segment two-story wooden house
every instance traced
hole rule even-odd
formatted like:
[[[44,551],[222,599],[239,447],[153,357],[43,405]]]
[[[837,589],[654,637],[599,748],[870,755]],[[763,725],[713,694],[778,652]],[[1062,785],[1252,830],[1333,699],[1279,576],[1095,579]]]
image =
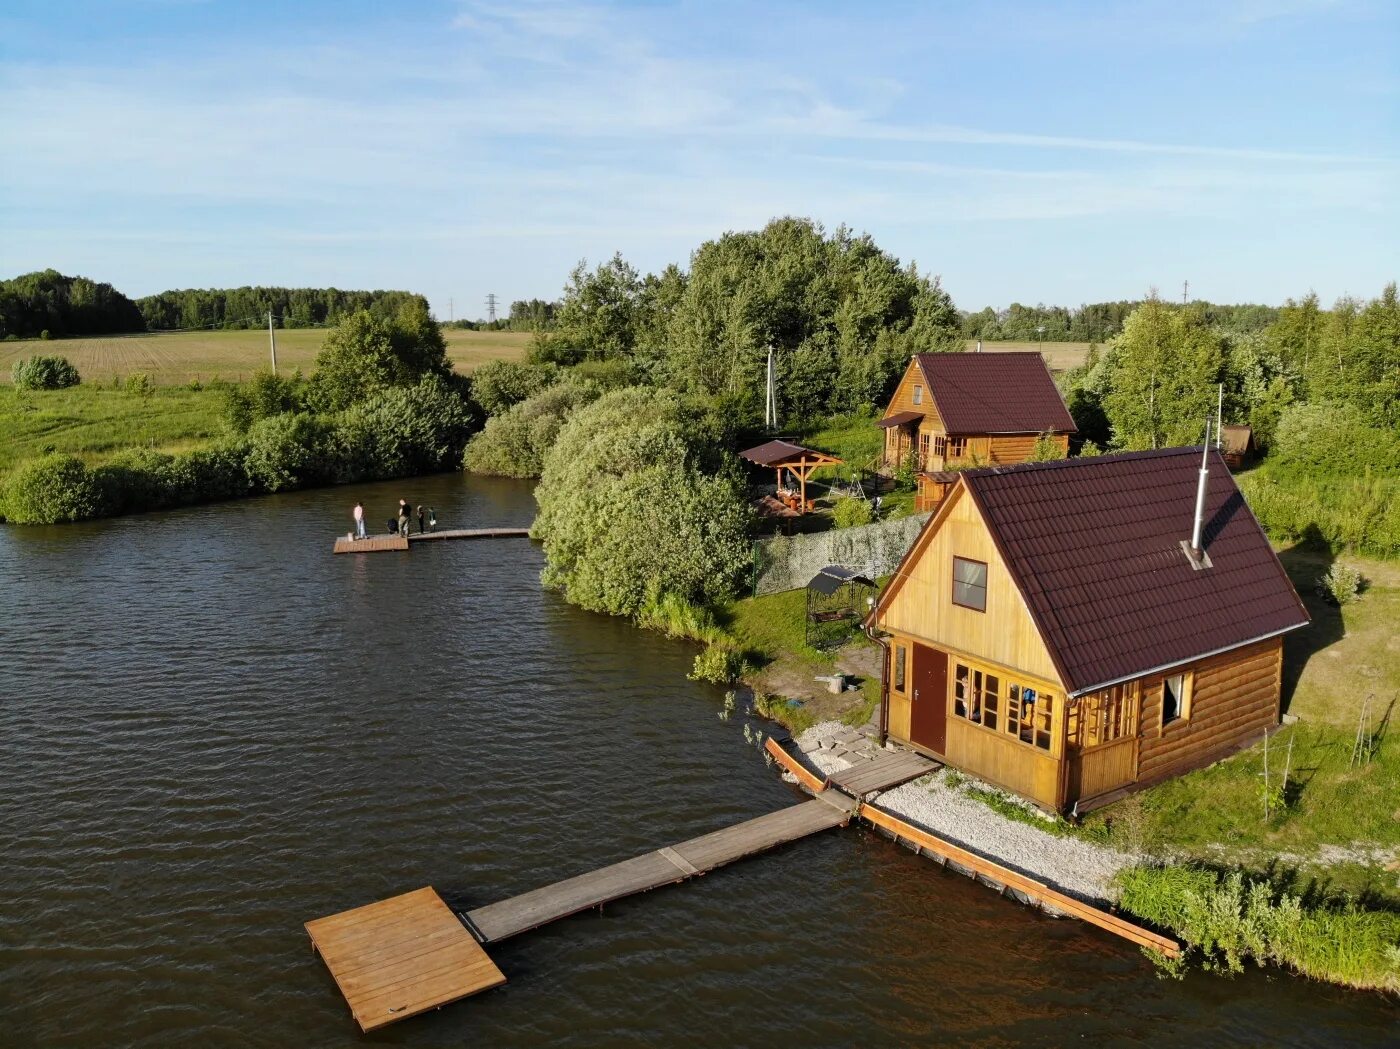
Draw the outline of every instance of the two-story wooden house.
[[[919,476],[918,510],[933,509],[943,500],[955,478],[949,468],[1026,462],[1041,435],[1049,435],[1065,450],[1076,427],[1039,352],[917,354],[912,358],[879,424],[886,431],[883,460],[886,468],[896,468],[913,457]]]
[[[1197,768],[1253,742],[1280,721],[1282,634],[1307,624],[1309,616],[1219,454],[1198,449],[1161,450],[964,471],[917,538],[866,621],[882,632],[887,650],[881,725],[892,738],[1054,810],[1093,808],[1130,790]]]

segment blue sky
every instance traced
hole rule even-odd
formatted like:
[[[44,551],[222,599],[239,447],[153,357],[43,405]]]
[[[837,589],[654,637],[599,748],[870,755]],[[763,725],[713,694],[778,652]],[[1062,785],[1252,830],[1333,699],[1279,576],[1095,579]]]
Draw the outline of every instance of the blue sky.
[[[1154,286],[1173,298],[1189,278],[1192,294],[1218,301],[1277,301],[1307,292],[1372,296],[1400,274],[1400,5],[1381,0],[1239,0],[1103,3],[762,4],[700,3],[209,3],[163,0],[94,4],[9,0],[0,11],[0,275],[50,266],[110,281],[133,296],[173,287],[254,284],[406,288],[426,293],[440,316],[482,316],[484,296],[556,298],[573,263],[622,253],[643,271],[685,260],[701,241],[787,213],[853,227],[943,281],[961,307],[1134,298]]]

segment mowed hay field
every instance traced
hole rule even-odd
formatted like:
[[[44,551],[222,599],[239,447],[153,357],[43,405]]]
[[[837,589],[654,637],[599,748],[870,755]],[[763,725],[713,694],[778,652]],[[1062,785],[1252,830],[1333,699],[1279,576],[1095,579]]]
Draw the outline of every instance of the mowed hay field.
[[[107,384],[143,372],[157,385],[183,385],[220,379],[239,382],[270,366],[268,332],[248,330],[112,336],[56,340],[0,342],[0,383],[8,383],[15,361],[37,355],[55,355],[69,359],[87,384]],[[444,332],[449,355],[458,371],[465,373],[491,359],[523,360],[531,334],[450,329]],[[285,329],[276,332],[279,371],[299,369],[308,375],[329,329]]]
[[[1059,342],[1013,341],[999,342],[983,341],[983,352],[1041,351],[1051,371],[1057,373],[1065,371],[1083,364],[1086,358],[1091,344],[1086,342]],[[975,351],[978,340],[968,340],[967,347],[968,351]]]

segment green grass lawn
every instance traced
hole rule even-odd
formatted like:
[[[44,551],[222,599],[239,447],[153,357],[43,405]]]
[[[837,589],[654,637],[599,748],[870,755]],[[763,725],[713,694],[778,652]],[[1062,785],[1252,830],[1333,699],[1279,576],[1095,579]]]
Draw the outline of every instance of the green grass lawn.
[[[172,452],[203,443],[222,430],[221,396],[218,390],[160,386],[144,394],[84,385],[63,390],[24,392],[0,385],[0,473],[7,472],[23,461],[53,451],[75,454],[92,464],[126,449],[145,448]]]

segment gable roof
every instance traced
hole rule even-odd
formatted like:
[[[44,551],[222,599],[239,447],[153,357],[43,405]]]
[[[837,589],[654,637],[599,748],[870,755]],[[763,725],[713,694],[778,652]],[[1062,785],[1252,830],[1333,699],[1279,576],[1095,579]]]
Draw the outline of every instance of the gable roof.
[[[1076,427],[1040,353],[1032,352],[954,353],[919,354],[915,356],[948,434],[959,435],[1007,433],[1078,432]]]
[[[1213,566],[1195,570],[1180,545],[1191,536],[1201,448],[1178,448],[966,471],[962,480],[981,512],[1071,693],[1083,692],[1291,630],[1309,623],[1309,616],[1218,452],[1211,451],[1202,543]]]
[[[822,452],[779,439],[775,439],[758,446],[739,452],[740,457],[761,466],[775,467],[780,465],[797,464],[805,460],[814,464],[821,463],[834,464],[842,461]]]

